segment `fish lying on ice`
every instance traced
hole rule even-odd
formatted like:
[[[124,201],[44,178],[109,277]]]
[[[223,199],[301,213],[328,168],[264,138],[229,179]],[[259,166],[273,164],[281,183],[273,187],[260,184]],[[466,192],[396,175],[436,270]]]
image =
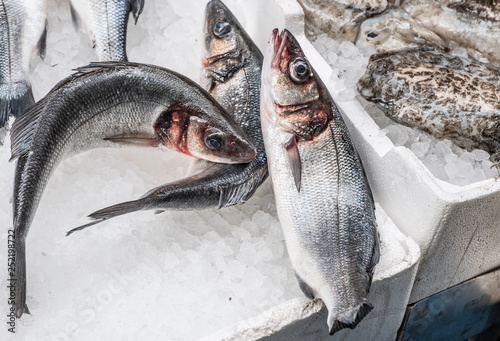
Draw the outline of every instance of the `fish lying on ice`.
[[[241,163],[252,161],[256,154],[255,149],[244,133],[218,103],[205,91],[189,79],[169,70],[153,66],[122,62],[95,63],[79,69],[77,73],[60,82],[49,93],[15,121],[11,136],[12,159],[17,159],[13,203],[14,208],[16,296],[15,306],[17,318],[27,311],[26,303],[26,283],[25,240],[46,184],[52,172],[60,161],[66,157],[94,148],[120,146],[118,145],[163,146],[193,156],[216,162]]]
[[[412,49],[385,53],[372,56],[365,74],[358,82],[358,92],[367,100],[373,102],[391,119],[406,126],[415,127],[436,137],[450,140],[460,147],[470,150],[478,147],[494,154],[500,147],[500,70],[487,64],[463,58],[440,54],[424,49]]]
[[[365,19],[371,16],[382,12],[388,7],[388,0],[297,0],[303,9],[307,25],[314,27],[326,33],[334,39],[354,41],[361,24]]]
[[[432,1],[424,0],[406,0],[401,7],[415,19],[419,21],[422,25],[438,34],[442,39],[447,41],[451,40],[463,47],[476,50],[483,54],[483,56],[494,62],[500,63],[500,2],[488,0],[469,0],[465,1],[449,0],[436,0]]]
[[[270,175],[273,185],[279,219],[282,226],[289,255],[302,291],[309,298],[321,298],[329,310],[328,321],[330,335],[343,328],[353,328],[374,308],[366,299],[371,285],[374,268],[379,259],[379,244],[372,196],[361,163],[339,111],[321,80],[311,66],[295,38],[286,29],[279,35],[276,28],[271,37],[263,64],[261,102],[261,119]]]
[[[30,60],[36,50],[43,60],[46,51],[47,7],[46,0],[0,0],[0,107],[0,128],[4,127],[8,118],[11,114],[15,117],[19,116],[23,111],[34,103],[31,85],[28,78]]]
[[[127,61],[126,48],[126,36],[129,14],[132,13],[136,24],[139,16],[142,12],[145,0],[70,0],[71,12],[74,23],[76,27],[83,25],[90,38],[92,46],[96,54],[99,61]]]
[[[431,30],[421,25],[418,21],[414,19],[405,11],[398,7],[394,7],[383,13],[365,20],[360,27],[355,43],[360,48],[374,47],[379,52],[412,47],[429,46],[433,46],[444,50],[448,49],[446,43],[435,33]]]
[[[260,124],[260,84],[262,61],[262,54],[228,8],[220,0],[212,0],[206,5],[204,30],[205,34],[205,48],[203,60],[202,82],[215,99],[223,106],[245,132],[257,150],[257,155],[251,162],[244,164],[229,164],[215,163],[203,160],[194,160],[191,169],[195,170],[188,177],[158,187],[153,189],[137,200],[122,203],[100,210],[88,216],[95,221],[69,231],[68,234],[120,215],[140,210],[190,210],[229,206],[243,203],[250,198],[267,176],[267,162]]]

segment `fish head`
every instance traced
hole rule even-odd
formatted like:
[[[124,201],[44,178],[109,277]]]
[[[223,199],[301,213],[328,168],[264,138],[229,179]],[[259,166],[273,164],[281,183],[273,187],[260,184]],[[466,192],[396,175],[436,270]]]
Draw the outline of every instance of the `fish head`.
[[[426,28],[410,16],[407,12],[400,8],[392,8],[392,9],[378,16],[367,19],[362,23],[355,41],[356,46],[363,49],[374,49],[378,52],[383,52],[405,48],[409,48],[423,46],[433,46],[445,50],[447,49],[446,43],[435,33],[431,30]]]
[[[357,84],[357,89],[360,95],[369,101],[373,102],[389,116],[394,115],[398,110],[398,105],[402,104],[407,97],[411,94],[410,83],[408,81],[412,76],[405,71],[413,67],[413,61],[406,58],[409,53],[413,59],[417,59],[419,49],[405,49],[372,55],[364,75],[360,79]]]
[[[265,107],[270,107],[266,111],[267,119],[275,125],[279,126],[287,132],[295,135],[300,139],[311,140],[325,130],[332,117],[332,111],[324,85],[316,74],[295,37],[286,29],[280,33],[276,28],[271,35],[265,57],[262,74],[262,93],[261,101]]]
[[[246,34],[236,18],[228,8],[219,0],[212,0],[207,5],[205,11],[204,34],[204,48],[202,60],[202,81],[204,77],[208,82],[224,82],[243,66],[244,60],[245,43],[244,38]],[[211,89],[207,85],[206,89]]]
[[[216,120],[202,113],[206,110],[200,107],[181,105],[183,104],[174,104],[161,113],[154,124],[154,128],[157,138],[163,146],[191,156],[213,162],[226,163],[249,163],[256,155],[256,149],[242,130],[227,120],[223,119]]]

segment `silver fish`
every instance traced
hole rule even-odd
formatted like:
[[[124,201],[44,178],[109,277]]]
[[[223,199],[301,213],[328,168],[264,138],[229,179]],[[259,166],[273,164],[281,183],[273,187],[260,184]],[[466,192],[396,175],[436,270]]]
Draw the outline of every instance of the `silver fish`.
[[[450,0],[408,0],[403,3],[402,8],[425,27],[437,33],[442,39],[455,41],[460,46],[476,50],[483,54],[483,56],[494,62],[500,63],[500,2],[489,0],[468,0],[464,1]]]
[[[30,60],[36,50],[43,60],[46,49],[46,30],[47,26],[46,17],[47,5],[45,0],[0,0],[0,117],[0,128],[4,126],[10,114],[17,117],[27,108],[34,103],[31,85],[28,78]]]
[[[17,160],[13,198],[15,240],[16,316],[20,317],[27,309],[25,304],[26,296],[25,240],[45,186],[52,172],[60,161],[66,157],[94,148],[120,146],[118,145],[162,146],[190,155],[207,159],[216,162],[242,163],[251,161],[257,153],[245,134],[209,94],[189,79],[171,71],[153,66],[121,62],[96,63],[80,69],[78,73],[60,82],[49,94],[16,120],[12,129],[12,158]]]
[[[139,16],[142,12],[145,0],[71,0],[70,5],[73,22],[76,28],[83,25],[90,38],[91,43],[99,61],[127,61],[126,48],[126,36],[129,14],[132,13],[136,24]]]
[[[227,7],[220,0],[212,0],[206,5],[204,30],[205,36],[205,50],[203,60],[202,82],[217,101],[225,108],[247,135],[257,150],[257,155],[251,162],[244,164],[227,164],[215,163],[203,160],[194,160],[191,166],[192,171],[190,176],[158,187],[150,191],[137,200],[121,203],[92,213],[89,217],[96,221],[70,230],[69,234],[117,216],[140,210],[190,210],[229,206],[246,202],[267,177],[267,162],[260,125],[260,82],[262,62],[262,54]]]
[[[391,119],[406,126],[415,127],[438,138],[445,138],[468,150],[480,148],[494,154],[500,147],[500,70],[486,64],[464,58],[435,53],[422,49],[414,49],[385,53],[372,56],[365,74],[358,82],[358,92],[366,99],[375,103]]]
[[[371,16],[382,12],[388,7],[388,0],[298,0],[304,11],[307,26],[316,28],[326,33],[334,39],[354,41],[361,24],[365,19]]]
[[[372,196],[360,160],[338,109],[325,86],[311,66],[296,39],[285,29],[280,36],[275,28],[271,37],[263,64],[261,102],[261,119],[270,175],[272,180],[278,213],[285,237],[288,252],[301,289],[308,298],[322,298],[329,312],[328,323],[330,335],[344,328],[354,328],[373,308],[367,299],[375,266],[379,259],[379,244]]]
[[[381,14],[365,20],[360,27],[355,43],[360,48],[374,47],[379,52],[383,52],[391,50],[424,46],[433,46],[444,50],[448,49],[447,44],[435,33],[431,30],[421,25],[418,21],[414,19],[405,11],[398,7],[394,7]]]

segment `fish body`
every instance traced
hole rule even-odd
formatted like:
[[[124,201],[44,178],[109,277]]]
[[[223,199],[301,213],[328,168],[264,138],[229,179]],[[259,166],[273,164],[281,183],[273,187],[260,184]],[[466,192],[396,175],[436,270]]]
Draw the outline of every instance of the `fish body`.
[[[279,35],[276,29],[270,39],[263,65],[261,101],[261,116],[263,133],[279,219],[282,226],[289,255],[302,291],[309,298],[321,298],[329,310],[328,323],[330,335],[343,328],[354,328],[373,307],[367,299],[375,266],[379,259],[379,246],[373,200],[361,163],[339,111],[324,85],[308,62],[295,38],[286,29]]]
[[[421,49],[390,52],[372,56],[365,74],[357,84],[358,92],[366,99],[375,103],[391,119],[406,126],[415,127],[438,138],[450,140],[459,146],[468,150],[480,148],[492,153],[496,152],[500,146],[500,70],[487,64],[460,57],[455,57]]]
[[[96,221],[70,231],[70,233],[122,214],[148,209],[161,210],[192,210],[210,208],[219,208],[243,203],[250,198],[263,181],[267,178],[267,162],[260,124],[260,84],[262,61],[262,54],[228,8],[220,0],[212,0],[206,6],[204,27],[205,45],[201,82],[211,94],[234,119],[247,135],[257,151],[256,157],[247,164],[222,164],[199,159],[192,162],[190,176],[158,187],[150,191],[137,200],[122,203],[94,212],[89,216]]]
[[[255,150],[243,132],[209,94],[187,78],[168,70],[153,66],[121,62],[109,62],[90,65],[59,83],[49,94],[16,120],[13,126],[11,137],[13,159],[18,159],[16,167],[13,204],[14,208],[14,228],[16,235],[16,316],[20,317],[27,310],[25,306],[26,294],[25,240],[47,181],[58,163],[66,157],[94,148],[125,145],[164,146],[192,156],[203,157],[219,162],[249,162],[256,155]]]
[[[136,22],[143,9],[145,0],[71,0],[70,2],[73,21],[76,27],[82,25],[88,34],[93,48],[99,61],[127,61],[126,48],[126,34],[129,16],[132,13]]]
[[[393,7],[383,13],[367,19],[361,25],[355,43],[360,48],[366,48],[371,47],[375,48],[377,52],[383,52],[398,49],[409,48],[413,48],[421,46],[433,46],[447,51],[447,44],[435,33],[431,30],[421,25],[418,21],[414,19],[405,11],[399,7]]]
[[[492,62],[500,63],[500,14],[500,2],[496,1],[474,0],[461,1],[451,0],[440,0],[436,1],[418,0],[408,0],[403,3],[402,8],[425,27],[431,30],[440,36],[445,41],[454,41],[459,45],[466,48],[477,50]]]
[[[360,24],[367,18],[378,13],[384,12],[388,5],[388,0],[298,0],[304,11],[306,20],[306,24],[311,25],[321,30],[329,35],[334,39],[354,41],[358,32]]]
[[[4,126],[10,114],[17,117],[27,108],[34,103],[32,91],[28,76],[30,61],[36,50],[43,59],[45,55],[45,48],[47,7],[46,0],[0,0],[0,55],[0,128]]]

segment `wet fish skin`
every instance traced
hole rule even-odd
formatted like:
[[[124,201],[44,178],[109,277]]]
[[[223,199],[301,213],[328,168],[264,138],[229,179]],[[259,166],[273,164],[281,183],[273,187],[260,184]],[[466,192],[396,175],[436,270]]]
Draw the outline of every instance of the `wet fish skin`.
[[[221,162],[249,162],[255,155],[255,150],[244,133],[211,96],[196,84],[183,76],[163,68],[141,64],[122,62],[96,63],[79,69],[78,73],[65,79],[55,86],[49,94],[16,120],[12,128],[11,140],[12,159],[17,159],[13,197],[15,241],[16,250],[15,275],[17,280],[15,310],[18,318],[26,311],[26,282],[25,241],[46,184],[51,174],[59,162],[67,157],[93,148],[114,147],[123,145],[166,146],[191,155],[213,158]],[[212,154],[217,151],[201,145],[215,129],[222,138],[222,146],[217,156]]]
[[[444,51],[448,50],[447,44],[435,33],[431,30],[423,26],[405,11],[399,7],[393,7],[376,16],[366,19],[361,25],[355,43],[360,48],[365,48],[374,47],[378,53],[392,50],[406,48],[413,48],[421,46],[432,46],[440,49]]]
[[[36,50],[43,60],[45,54],[46,22],[46,13],[47,7],[46,0],[0,0],[0,46],[3,46],[0,50],[0,128],[5,126],[6,122],[11,114],[15,117],[19,116],[24,110],[34,103],[31,86],[28,76],[30,60]]]
[[[434,1],[420,0],[407,0],[402,4],[402,8],[425,27],[433,31],[446,41],[454,41],[460,46],[478,51],[491,62],[500,63],[500,24],[500,2],[496,1],[474,0],[466,0],[462,1],[450,0],[438,0]],[[478,58],[470,55],[471,57]]]
[[[267,162],[260,124],[260,79],[263,56],[228,8],[220,0],[212,0],[206,5],[204,27],[205,43],[201,81],[205,87],[243,129],[257,150],[257,156],[247,164],[227,164],[215,163],[203,160],[194,160],[191,166],[191,174],[185,178],[163,185],[151,190],[139,199],[114,205],[92,213],[89,217],[96,221],[71,230],[69,234],[117,216],[140,210],[190,210],[229,206],[246,202],[267,177]],[[228,32],[218,37],[214,33],[217,24]]]
[[[344,328],[354,328],[373,307],[367,300],[375,266],[379,259],[379,244],[372,196],[361,163],[339,111],[321,80],[308,61],[295,38],[285,29],[280,36],[275,28],[271,37],[263,64],[261,100],[261,119],[270,175],[272,179],[279,219],[282,226],[289,255],[302,291],[309,298],[321,298],[329,310],[328,323],[330,335]]]
[[[374,55],[371,58],[365,74],[357,84],[358,92],[366,99],[375,103],[389,118],[404,125],[417,128],[438,138],[450,140],[460,147],[470,150],[480,148],[494,154],[500,147],[500,70],[487,64],[464,58],[435,53],[426,49],[412,49]]]
[[[358,32],[360,24],[367,18],[371,16],[384,11],[389,5],[387,0],[297,0],[304,11],[307,26],[316,28],[326,33],[334,39],[354,41]]]
[[[142,12],[145,0],[71,0],[70,3],[72,16],[75,27],[83,26],[88,34],[93,48],[99,61],[127,61],[126,46],[126,36],[129,14],[133,13],[135,24]]]

